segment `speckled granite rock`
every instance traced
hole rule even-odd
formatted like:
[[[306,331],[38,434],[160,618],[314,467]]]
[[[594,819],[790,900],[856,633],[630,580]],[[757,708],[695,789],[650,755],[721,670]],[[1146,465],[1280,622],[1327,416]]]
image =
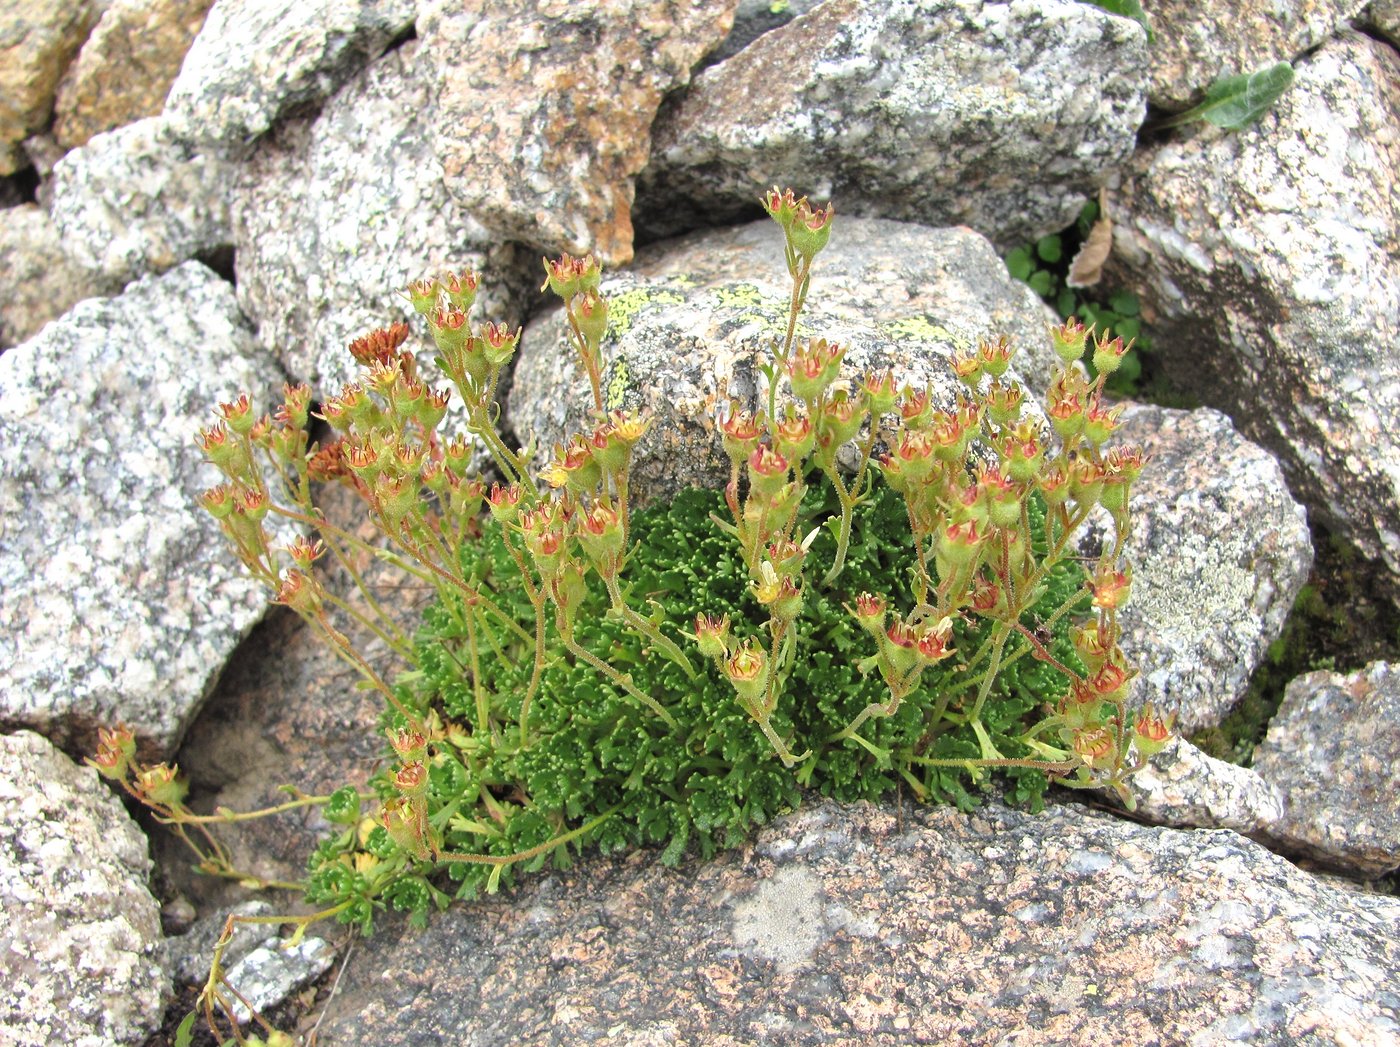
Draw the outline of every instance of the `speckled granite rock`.
[[[228,969],[227,975],[230,982],[258,1013],[263,1013],[285,1000],[294,992],[318,978],[330,968],[335,958],[335,949],[323,938],[310,935],[291,948],[285,948],[275,940],[260,945]],[[253,1012],[239,1001],[234,1008],[234,1018],[241,1024],[251,1020]]]
[[[1332,886],[1231,832],[1185,832],[1140,826],[1064,806],[1036,816],[993,806],[970,818],[947,809],[907,811],[817,804],[775,821],[750,845],[703,864],[668,871],[644,853],[613,860],[589,858],[572,871],[536,878],[510,896],[442,913],[420,935],[395,921],[356,951],[319,1031],[324,1044],[466,1042],[485,1046],[526,1043],[900,1045],[914,1043],[1043,1045],[1393,1043],[1400,1037],[1400,947],[1394,934],[1400,900]]]
[[[1189,732],[1218,724],[1246,690],[1251,675],[1270,644],[1277,638],[1312,565],[1312,548],[1303,508],[1292,499],[1276,459],[1237,434],[1227,417],[1208,409],[1189,412],[1149,406],[1132,406],[1115,438],[1141,444],[1151,457],[1132,493],[1134,514],[1129,557],[1135,568],[1132,598],[1119,620],[1124,629],[1123,647],[1138,664],[1141,676],[1134,686],[1134,698],[1177,713],[1179,729]],[[1085,531],[1079,547],[1085,555],[1098,555],[1104,536],[1091,525]]]
[[[1255,755],[1254,769],[1283,795],[1286,812],[1270,833],[1281,847],[1300,852],[1345,870],[1372,877],[1383,875],[1400,867],[1400,669],[1383,662],[1375,662],[1349,676],[1331,672],[1312,672],[1289,683],[1281,706]]]
[[[23,341],[82,299],[113,290],[112,286],[75,265],[66,254],[61,236],[45,211],[31,203],[0,210],[0,351]]]
[[[199,918],[185,934],[165,938],[163,943],[168,965],[172,970],[177,986],[203,985],[208,976],[213,949],[221,936],[229,915],[250,916],[270,916],[276,911],[268,901],[254,896],[226,909],[216,909]],[[277,937],[277,926],[268,924],[243,923],[235,925],[234,931],[223,952],[222,961],[226,967],[235,964],[254,949]]]
[[[202,25],[213,0],[113,0],[64,76],[55,101],[54,137],[64,149],[85,144],[93,135],[160,113],[188,48]]]
[[[835,202],[840,212],[944,225],[968,224],[1005,249],[1071,224],[1087,193],[1131,153],[1145,109],[1148,64],[1145,32],[1134,22],[1072,0],[1025,0],[1012,4],[984,4],[977,0],[928,0],[895,6],[875,0],[831,0],[761,37],[737,56],[698,75],[687,93],[664,111],[655,128],[651,162],[637,186],[650,235],[666,235],[701,223],[712,225],[755,213],[755,195],[775,182]]]
[[[1230,829],[1245,835],[1264,833],[1283,817],[1283,804],[1279,791],[1251,768],[1242,767],[1209,756],[1183,738],[1177,737],[1129,780],[1129,788],[1137,804],[1135,815],[1155,823],[1183,827]]]
[[[1361,21],[1365,24],[1373,27],[1393,41],[1400,42],[1400,0],[1372,0],[1363,13]]]
[[[173,141],[163,117],[151,117],[92,138],[87,144],[67,154],[54,168],[50,212],[71,257],[104,280],[121,284],[144,274],[164,272],[196,256],[207,256],[231,243],[228,185],[233,172],[226,161]]]
[[[265,596],[226,549],[215,523],[195,505],[211,478],[192,443],[192,433],[210,421],[211,406],[243,390],[266,391],[281,382],[275,363],[259,352],[226,284],[195,262],[162,277],[143,279],[118,298],[83,302],[31,340],[0,357],[0,516],[6,521],[0,549],[0,722],[34,727],[62,746],[91,752],[97,726],[125,720],[148,750],[170,751],[239,640],[262,613]]]
[[[551,0],[452,0],[423,15],[421,57],[438,68],[436,146],[450,192],[499,238],[527,242],[549,253],[591,251],[611,265],[631,259],[633,180],[649,160],[651,125],[663,94],[688,82],[692,66],[728,34],[737,0],[590,0],[586,3]],[[461,55],[490,56],[489,60],[462,61]]]
[[[723,388],[748,403],[757,393],[755,362],[769,359],[768,341],[785,333],[791,284],[782,260],[782,231],[767,219],[746,227],[698,235],[647,249],[632,271],[603,279],[611,326],[603,351],[610,363],[604,379],[620,405],[651,408],[657,420],[635,452],[631,492],[641,502],[668,495],[685,486],[723,486],[730,467],[712,427],[713,407],[706,402]],[[850,377],[893,365],[897,382],[933,383],[936,396],[950,398],[958,384],[944,362],[958,341],[1008,334],[1026,353],[1025,373],[1048,377],[1048,314],[1030,290],[1011,280],[989,243],[967,229],[938,230],[881,220],[839,219],[832,244],[817,261],[801,330],[850,346],[844,367]],[[546,450],[585,423],[592,401],[585,378],[576,375],[561,313],[557,309],[533,321],[523,336],[506,417],[521,443],[534,433]]]
[[[415,0],[304,0],[290,4],[282,0],[217,0],[192,46],[166,100],[166,111],[179,133],[192,141],[216,146],[237,155],[294,108],[321,102],[414,23]]]
[[[786,0],[782,3],[776,3],[771,0],[739,0],[735,8],[733,28],[718,47],[701,61],[700,68],[708,67],[732,57],[763,34],[781,26],[806,13],[819,4],[820,0]]]
[[[1400,134],[1400,57],[1385,44],[1348,32],[1301,61],[1295,83],[1259,125],[1235,134],[1202,127],[1140,153],[1114,204],[1117,277],[1139,290],[1159,344],[1172,347],[1162,358],[1173,379],[1234,418],[1244,434],[1279,453],[1293,491],[1317,520],[1387,566],[1389,588],[1400,594],[1400,260]]]
[[[82,44],[96,18],[92,0],[48,0],[38,3],[27,0],[8,0],[0,6],[0,176],[9,175],[27,165],[20,144],[30,133],[40,130],[48,121],[61,77]]]
[[[411,280],[449,268],[482,270],[485,279],[475,316],[518,317],[525,291],[538,288],[539,257],[492,245],[492,237],[448,194],[426,130],[433,122],[427,69],[417,58],[418,45],[410,41],[355,77],[313,120],[294,121],[263,142],[240,176],[234,213],[239,302],[257,324],[262,341],[277,352],[290,374],[336,391],[356,370],[344,347],[349,340],[413,313],[398,291]]]
[[[1281,61],[1292,61],[1323,42],[1366,6],[1365,0],[1156,0],[1147,6],[1153,31],[1150,103],[1168,109],[1183,109],[1198,101],[1206,88],[1219,76],[1249,73]]]
[[[161,961],[159,911],[145,884],[150,867],[145,838],[114,795],[90,768],[79,767],[39,735],[23,731],[0,737],[0,951],[0,976],[6,988],[0,999],[0,1040],[15,1047],[107,1047],[114,1044],[140,1044],[159,1026],[163,1006],[170,993],[170,974]]]

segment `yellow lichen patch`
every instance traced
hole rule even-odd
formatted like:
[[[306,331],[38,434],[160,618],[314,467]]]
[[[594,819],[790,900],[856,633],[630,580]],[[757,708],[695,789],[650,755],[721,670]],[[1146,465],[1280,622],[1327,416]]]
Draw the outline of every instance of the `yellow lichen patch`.
[[[621,336],[630,329],[631,323],[637,312],[648,305],[657,304],[676,305],[683,301],[682,295],[673,290],[663,287],[638,287],[632,289],[608,294],[608,316],[610,333],[614,336]]]
[[[918,314],[887,322],[879,326],[880,333],[893,340],[900,341],[918,340],[929,341],[957,342],[960,338],[947,328],[934,322],[927,314]]]

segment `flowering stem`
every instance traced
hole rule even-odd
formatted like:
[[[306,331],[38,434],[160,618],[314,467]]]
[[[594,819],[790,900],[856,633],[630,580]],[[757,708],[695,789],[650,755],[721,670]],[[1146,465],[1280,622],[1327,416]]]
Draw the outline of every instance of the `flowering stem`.
[[[679,723],[656,699],[640,691],[631,680],[630,674],[623,674],[576,642],[568,631],[561,614],[556,622],[565,647],[578,658],[601,673],[630,696],[652,711],[674,729],[679,729]]]
[[[614,574],[603,577],[613,606],[622,615],[625,621],[645,637],[684,671],[689,679],[694,680],[696,676],[696,671],[677,644],[664,634],[649,620],[643,617],[627,605]]]

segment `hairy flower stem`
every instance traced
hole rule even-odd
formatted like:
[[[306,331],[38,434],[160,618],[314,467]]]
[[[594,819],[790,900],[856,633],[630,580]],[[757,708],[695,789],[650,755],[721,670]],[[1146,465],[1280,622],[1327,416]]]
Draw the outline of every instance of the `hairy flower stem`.
[[[323,610],[315,613],[302,614],[303,619],[317,628],[330,643],[333,649],[366,680],[372,684],[405,719],[413,729],[422,731],[423,726],[421,718],[402,703],[383,679],[355,649],[349,638],[334,628],[327,620]]]
[[[690,680],[696,679],[696,671],[688,659],[676,643],[664,635],[654,623],[640,615],[626,603],[617,580],[616,573],[604,576],[604,581],[613,607],[633,629],[645,637],[658,649],[682,669]]]
[[[639,690],[631,680],[630,674],[623,674],[576,642],[560,614],[556,618],[556,625],[560,631],[561,639],[567,649],[578,658],[601,673],[618,687],[641,704],[652,711],[673,729],[679,729],[679,722],[656,699]]]
[[[1011,632],[1011,626],[1005,622],[999,622],[994,627],[990,660],[986,674],[982,681],[974,706],[968,717],[969,723],[980,724],[980,715],[1002,666],[1002,655],[1006,641]]]
[[[442,862],[489,865],[503,867],[541,855],[588,834],[616,813],[619,807],[615,806],[576,828],[526,850],[508,855],[488,855],[439,851],[434,851],[434,859]]]

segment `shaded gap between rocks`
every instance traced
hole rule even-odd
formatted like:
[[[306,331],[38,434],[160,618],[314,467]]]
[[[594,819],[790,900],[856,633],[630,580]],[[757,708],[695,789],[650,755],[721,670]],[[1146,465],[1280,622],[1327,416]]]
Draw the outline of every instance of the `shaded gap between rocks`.
[[[1377,660],[1400,664],[1400,616],[1379,584],[1372,564],[1345,540],[1315,523],[1309,527],[1315,552],[1313,569],[1290,611],[1279,636],[1269,647],[1251,677],[1246,693],[1218,726],[1198,732],[1189,739],[1208,755],[1244,766],[1251,766],[1255,751],[1279,707],[1288,684],[1301,675],[1322,669],[1350,674]]]

